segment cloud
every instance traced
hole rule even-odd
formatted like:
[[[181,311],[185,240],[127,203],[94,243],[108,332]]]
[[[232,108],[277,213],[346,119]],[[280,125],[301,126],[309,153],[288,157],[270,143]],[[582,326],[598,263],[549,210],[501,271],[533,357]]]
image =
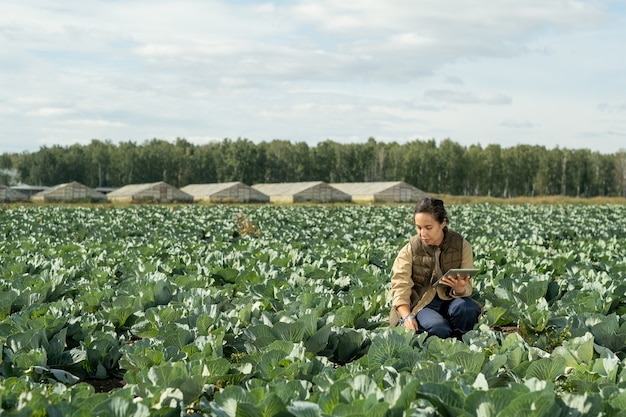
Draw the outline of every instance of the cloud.
[[[270,4],[182,1],[175,4],[162,1],[146,2],[119,2],[87,1],[60,10],[47,1],[40,0],[36,9],[25,5],[12,7],[11,11],[23,24],[10,26],[16,54],[23,46],[32,51],[57,51],[52,55],[33,55],[46,63],[63,58],[84,65],[95,64],[92,69],[104,64],[111,73],[133,68],[140,74],[156,75],[160,72],[176,72],[181,80],[193,80],[202,75],[208,80],[224,77],[272,82],[313,80],[328,81],[355,79],[370,81],[385,79],[401,82],[433,74],[439,66],[465,58],[488,56],[513,56],[528,52],[527,44],[538,27],[587,26],[600,15],[597,10],[563,1],[545,3],[537,0],[523,2],[504,1],[498,6],[486,8],[476,0],[467,2],[433,1],[416,2],[403,0],[386,3],[371,0],[356,3],[327,1]]]
[[[502,126],[515,129],[529,129],[537,126],[531,122],[526,120],[527,121],[510,120],[506,120],[501,123],[501,127]]]
[[[455,104],[477,104],[500,105],[509,105],[513,102],[510,97],[500,94],[475,93],[451,90],[446,90],[442,89],[440,90],[428,90],[424,93],[424,97],[430,100]]]
[[[461,77],[455,76],[447,76],[445,77],[445,81],[447,84],[458,85],[464,85],[464,83]]]
[[[51,107],[47,108],[42,108],[25,113],[30,116],[38,116],[47,117],[62,116],[74,113],[73,109],[63,108],[58,108]]]
[[[72,119],[65,122],[68,125],[76,125],[101,128],[102,127],[124,127],[129,126],[125,123],[105,120],[99,119]]]
[[[26,27],[21,31],[24,38],[40,32],[36,45],[48,45],[48,49],[86,53],[75,58],[86,62],[102,54],[110,59],[123,45],[120,61],[141,66],[145,69],[179,71],[183,77],[195,72],[211,76],[235,74],[245,78],[268,77],[274,80],[323,80],[344,79],[350,74],[364,80],[376,80],[386,76],[396,77],[399,81],[430,75],[438,66],[465,58],[486,57],[510,57],[528,52],[528,43],[538,28],[588,27],[600,14],[591,8],[560,1],[546,3],[535,0],[526,2],[504,1],[499,6],[485,7],[477,1],[460,2],[440,1],[400,1],[385,3],[367,1],[355,3],[323,1],[261,5],[237,3],[182,1],[175,4],[156,1],[147,6],[147,2],[117,3],[94,1],[66,10],[45,7],[26,22],[40,29]],[[22,15],[30,10],[25,6]]]
[[[538,0],[526,0],[522,2],[511,0],[503,0],[486,8],[482,0],[471,0],[460,2],[452,0],[425,0],[418,2],[410,0],[398,0],[382,3],[376,0],[362,0],[358,2],[339,2],[331,0],[319,0],[315,2],[298,2],[290,8],[294,17],[304,22],[309,22],[327,31],[348,35],[367,26],[372,32],[394,30],[398,28],[413,28],[420,31],[441,33],[443,27],[449,32],[457,33],[461,30],[478,29],[478,34],[497,30],[502,33],[517,33],[541,26],[556,25],[567,27],[593,24],[602,14],[596,4],[561,0],[549,2]]]
[[[544,91],[530,74],[552,74],[541,66],[543,58],[558,56],[560,46],[552,41],[556,35],[581,34],[581,38],[611,22],[604,1],[536,0],[502,0],[486,7],[483,1],[424,0],[358,1],[305,0],[268,2],[205,0],[136,0],[132,1],[88,0],[60,5],[52,0],[0,1],[0,124],[4,137],[17,138],[31,149],[42,143],[66,142],[72,138],[136,140],[153,137],[219,138],[245,136],[257,141],[277,137],[315,141],[325,138],[410,138],[422,134],[473,140],[486,134],[480,129],[489,125],[523,130],[526,120],[542,120],[532,127],[545,127],[543,120],[532,115],[533,89]],[[455,132],[448,120],[459,120],[459,107],[477,112]],[[577,60],[586,59],[578,42],[564,44],[581,55]],[[619,114],[620,104],[607,105],[599,110]],[[620,103],[610,95],[595,98],[593,102]],[[584,84],[566,81],[565,71],[561,80],[567,87]],[[613,68],[617,78],[622,75],[621,68]],[[501,111],[489,120],[479,118]],[[595,95],[595,85],[589,84],[589,90]],[[481,128],[468,129],[473,122]]]
[[[607,113],[619,113],[626,112],[626,103],[610,104],[612,103],[602,103],[598,105],[598,109],[602,112]]]

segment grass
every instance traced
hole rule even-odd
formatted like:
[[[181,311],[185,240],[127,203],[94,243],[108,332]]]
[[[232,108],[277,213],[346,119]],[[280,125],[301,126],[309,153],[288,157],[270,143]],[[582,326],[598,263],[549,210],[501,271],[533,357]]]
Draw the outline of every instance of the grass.
[[[511,198],[501,198],[482,196],[459,196],[438,194],[440,195],[433,194],[432,196],[442,199],[447,204],[461,205],[486,203],[497,204],[512,204],[516,205],[523,204],[565,205],[566,204],[605,205],[608,204],[615,205],[626,205],[626,198],[622,197],[596,197],[588,198],[578,197],[556,196],[517,197]]]

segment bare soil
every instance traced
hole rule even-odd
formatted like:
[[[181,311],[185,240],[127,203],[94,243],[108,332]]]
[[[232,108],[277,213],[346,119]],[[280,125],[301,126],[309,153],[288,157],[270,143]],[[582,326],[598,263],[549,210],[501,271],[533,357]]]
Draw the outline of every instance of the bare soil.
[[[87,379],[83,381],[93,386],[96,393],[100,393],[109,392],[114,389],[118,388],[122,388],[125,384],[125,380],[118,378],[108,378],[106,379]]]

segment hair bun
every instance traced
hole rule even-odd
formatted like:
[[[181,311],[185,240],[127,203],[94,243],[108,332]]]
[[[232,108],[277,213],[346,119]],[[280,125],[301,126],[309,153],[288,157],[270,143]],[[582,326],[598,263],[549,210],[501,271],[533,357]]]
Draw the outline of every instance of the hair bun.
[[[444,205],[444,204],[443,200],[435,198],[431,198],[431,202],[433,206],[439,206],[443,207]]]

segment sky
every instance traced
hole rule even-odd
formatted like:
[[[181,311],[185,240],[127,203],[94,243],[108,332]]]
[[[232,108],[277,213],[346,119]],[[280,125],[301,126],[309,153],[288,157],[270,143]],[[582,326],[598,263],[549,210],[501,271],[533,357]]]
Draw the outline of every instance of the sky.
[[[89,144],[93,139],[141,143],[154,138],[173,141],[179,136],[196,145],[242,137],[256,143],[278,139],[315,145],[327,139],[342,143],[362,143],[373,137],[378,143],[449,139],[464,146],[498,144],[505,148],[523,144],[614,153],[626,148],[626,0],[350,0],[248,1],[244,0],[0,0],[0,153],[35,152],[43,146]]]

